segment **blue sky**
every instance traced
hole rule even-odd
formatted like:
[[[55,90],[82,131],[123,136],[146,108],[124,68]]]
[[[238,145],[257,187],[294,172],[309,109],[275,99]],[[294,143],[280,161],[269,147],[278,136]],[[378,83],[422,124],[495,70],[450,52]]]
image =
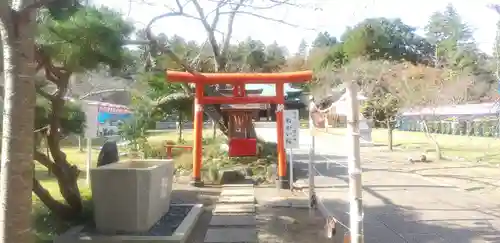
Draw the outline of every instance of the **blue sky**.
[[[247,84],[246,87],[248,89],[263,89],[262,95],[265,96],[273,96],[276,94],[274,85],[255,84]],[[291,87],[287,84],[286,86],[285,84],[284,91],[286,95],[286,92],[291,91],[298,90]]]

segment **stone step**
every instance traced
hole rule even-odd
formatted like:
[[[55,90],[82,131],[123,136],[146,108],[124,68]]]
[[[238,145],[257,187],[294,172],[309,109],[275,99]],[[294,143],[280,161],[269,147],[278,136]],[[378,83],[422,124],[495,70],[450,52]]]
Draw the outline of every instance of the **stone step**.
[[[255,202],[255,197],[250,195],[249,196],[243,195],[239,195],[235,196],[220,196],[218,200],[218,203],[237,203],[250,204],[254,204]]]
[[[213,214],[251,214],[255,213],[255,205],[253,204],[220,204],[220,203],[215,205],[215,209],[213,210]]]
[[[221,193],[220,196],[254,196],[254,190],[253,188],[249,189],[246,188],[242,189],[231,188],[231,189],[224,188]]]
[[[218,228],[216,229],[209,229],[206,233],[204,242],[207,243],[258,243],[258,234],[256,228]]]
[[[222,188],[226,189],[227,188],[252,188],[255,186],[252,184],[225,184],[221,186],[223,187]]]
[[[255,216],[253,215],[213,215],[209,224],[211,226],[218,226],[222,227],[227,226],[254,226],[254,228],[257,224],[257,220]]]

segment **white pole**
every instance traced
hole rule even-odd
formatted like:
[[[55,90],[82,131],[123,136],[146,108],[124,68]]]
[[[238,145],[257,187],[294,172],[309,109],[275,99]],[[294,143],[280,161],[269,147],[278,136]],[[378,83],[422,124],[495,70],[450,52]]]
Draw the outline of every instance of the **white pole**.
[[[86,170],[86,182],[89,187],[90,185],[90,171],[92,164],[92,142],[91,138],[87,138],[87,153]]]
[[[312,96],[310,96],[309,115],[309,126],[311,141],[311,145],[309,151],[308,175],[309,193],[309,207],[311,210],[316,208],[316,196],[315,191],[314,172],[313,163],[314,165],[315,149],[315,131],[314,122],[312,119],[312,112],[315,107],[314,103],[312,99]]]
[[[347,118],[347,134],[351,149],[349,152],[348,159],[349,186],[350,216],[350,229],[351,243],[364,243],[363,230],[363,216],[362,193],[361,163],[360,159],[359,116],[359,103],[357,98],[358,88],[354,82],[346,82],[347,112],[346,116]]]
[[[290,153],[289,158],[290,162],[289,163],[290,166],[289,166],[290,171],[289,176],[290,174],[289,178],[290,177],[289,179],[290,189],[293,189],[294,178],[293,175],[294,177],[293,170],[293,149],[291,148],[290,147],[289,152]]]

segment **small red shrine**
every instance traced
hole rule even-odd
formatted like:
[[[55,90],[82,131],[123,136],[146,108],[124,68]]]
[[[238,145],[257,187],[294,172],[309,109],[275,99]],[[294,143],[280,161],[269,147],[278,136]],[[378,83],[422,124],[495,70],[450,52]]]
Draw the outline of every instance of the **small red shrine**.
[[[257,152],[257,138],[253,128],[253,120],[258,120],[260,110],[266,109],[267,104],[260,104],[225,104],[221,105],[221,111],[223,112],[223,116],[227,117],[228,123],[228,142],[229,148],[228,155],[231,157],[256,156]],[[263,90],[261,89],[245,89],[243,95],[250,97],[255,97],[260,96]],[[223,96],[229,97],[234,96],[233,89],[225,89],[220,91]]]

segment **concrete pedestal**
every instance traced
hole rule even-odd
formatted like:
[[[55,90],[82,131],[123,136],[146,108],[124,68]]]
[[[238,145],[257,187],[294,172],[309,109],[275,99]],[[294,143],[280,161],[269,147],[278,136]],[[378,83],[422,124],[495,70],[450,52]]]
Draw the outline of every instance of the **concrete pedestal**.
[[[96,227],[101,233],[134,232],[143,232],[149,230],[169,209],[174,170],[174,166],[172,160],[132,160],[115,163],[93,169],[90,171],[92,195],[94,206],[94,212]]]

